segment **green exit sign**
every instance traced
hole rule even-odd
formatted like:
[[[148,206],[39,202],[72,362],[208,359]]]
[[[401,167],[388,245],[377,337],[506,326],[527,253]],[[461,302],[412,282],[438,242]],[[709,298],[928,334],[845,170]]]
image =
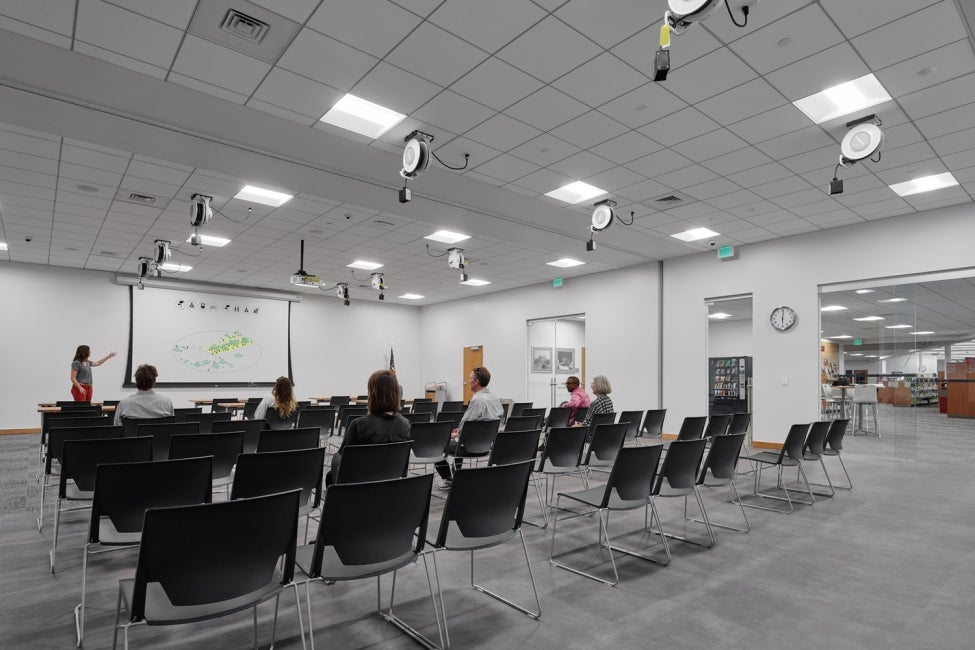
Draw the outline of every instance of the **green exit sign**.
[[[731,245],[727,245],[719,247],[717,253],[717,258],[720,260],[730,259],[734,259],[736,256],[735,246]]]
[[[553,280],[553,287],[556,288],[561,288],[563,285],[563,278],[559,277],[554,279]]]
[[[859,346],[863,344],[863,343],[862,339],[854,339],[853,344],[855,346]]]

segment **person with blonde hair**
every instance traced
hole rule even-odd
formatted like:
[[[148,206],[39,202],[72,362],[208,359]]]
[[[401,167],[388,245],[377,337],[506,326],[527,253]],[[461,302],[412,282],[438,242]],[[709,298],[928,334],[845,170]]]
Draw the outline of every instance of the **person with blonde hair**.
[[[590,386],[592,393],[597,396],[591,403],[589,409],[583,422],[574,424],[574,426],[582,426],[589,427],[593,416],[602,413],[610,413],[614,412],[614,406],[609,394],[612,390],[609,380],[604,375],[596,375],[593,379]]]
[[[271,395],[264,398],[256,408],[254,419],[265,419],[269,408],[274,408],[282,420],[293,420],[297,418],[298,409],[296,400],[294,396],[293,385],[288,377],[280,376],[276,381]]]

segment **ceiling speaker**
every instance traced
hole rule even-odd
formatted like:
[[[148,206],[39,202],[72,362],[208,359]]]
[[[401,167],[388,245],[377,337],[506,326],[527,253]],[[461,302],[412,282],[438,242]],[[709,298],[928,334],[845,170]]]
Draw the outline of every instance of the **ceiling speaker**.
[[[844,137],[841,144],[841,152],[843,157],[854,162],[862,160],[870,157],[879,150],[883,143],[883,134],[879,127],[872,123],[858,124],[850,129]]]

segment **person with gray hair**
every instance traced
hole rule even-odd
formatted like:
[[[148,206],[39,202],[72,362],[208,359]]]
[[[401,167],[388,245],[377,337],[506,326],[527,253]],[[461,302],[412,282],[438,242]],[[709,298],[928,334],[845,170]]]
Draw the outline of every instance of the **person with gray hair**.
[[[609,380],[604,375],[596,375],[593,379],[590,387],[592,392],[597,397],[592,401],[583,423],[576,423],[572,426],[582,426],[589,427],[593,416],[602,413],[610,413],[614,412],[614,406],[609,394],[612,390]]]

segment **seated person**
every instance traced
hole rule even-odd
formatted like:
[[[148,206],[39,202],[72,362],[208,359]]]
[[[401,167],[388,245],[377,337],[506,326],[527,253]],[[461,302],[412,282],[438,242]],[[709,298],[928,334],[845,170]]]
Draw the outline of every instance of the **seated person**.
[[[569,426],[574,425],[578,407],[589,407],[591,403],[591,398],[581,386],[579,378],[575,376],[569,376],[565,383],[566,388],[570,394],[570,399],[560,404],[560,407],[567,407],[570,409],[568,422]]]
[[[596,397],[592,402],[588,411],[586,417],[582,423],[576,422],[573,426],[582,426],[589,427],[593,416],[597,414],[614,412],[614,406],[609,395],[612,389],[609,381],[604,375],[596,375],[591,382],[591,388]]]
[[[487,388],[491,378],[491,374],[487,368],[479,367],[473,369],[469,377],[469,388],[474,393],[459,423],[458,428],[452,431],[447,450],[448,455],[455,455],[457,448],[457,439],[463,428],[466,421],[499,420],[505,410],[499,399]],[[435,463],[435,468],[442,480],[440,487],[448,490],[452,484],[452,474],[447,461],[442,460]],[[455,456],[454,463],[455,469],[459,469],[462,465],[462,459]]]
[[[297,419],[298,411],[297,402],[294,397],[293,384],[288,377],[280,376],[276,381],[270,396],[266,396],[255,409],[254,420],[266,419],[269,407],[276,410],[280,420],[293,423]]]
[[[153,389],[158,375],[157,369],[153,366],[148,364],[144,364],[138,367],[134,375],[136,385],[138,392],[121,400],[116,407],[114,419],[114,425],[121,425],[123,418],[144,419],[170,416],[174,415],[173,403],[170,398],[156,394]]]
[[[407,441],[411,439],[409,421],[400,414],[400,390],[394,371],[380,370],[375,372],[369,377],[367,385],[367,415],[355,419],[349,425],[340,447],[332,459],[332,466],[325,478],[326,485],[331,485],[337,477],[343,451],[347,445],[368,445]]]

